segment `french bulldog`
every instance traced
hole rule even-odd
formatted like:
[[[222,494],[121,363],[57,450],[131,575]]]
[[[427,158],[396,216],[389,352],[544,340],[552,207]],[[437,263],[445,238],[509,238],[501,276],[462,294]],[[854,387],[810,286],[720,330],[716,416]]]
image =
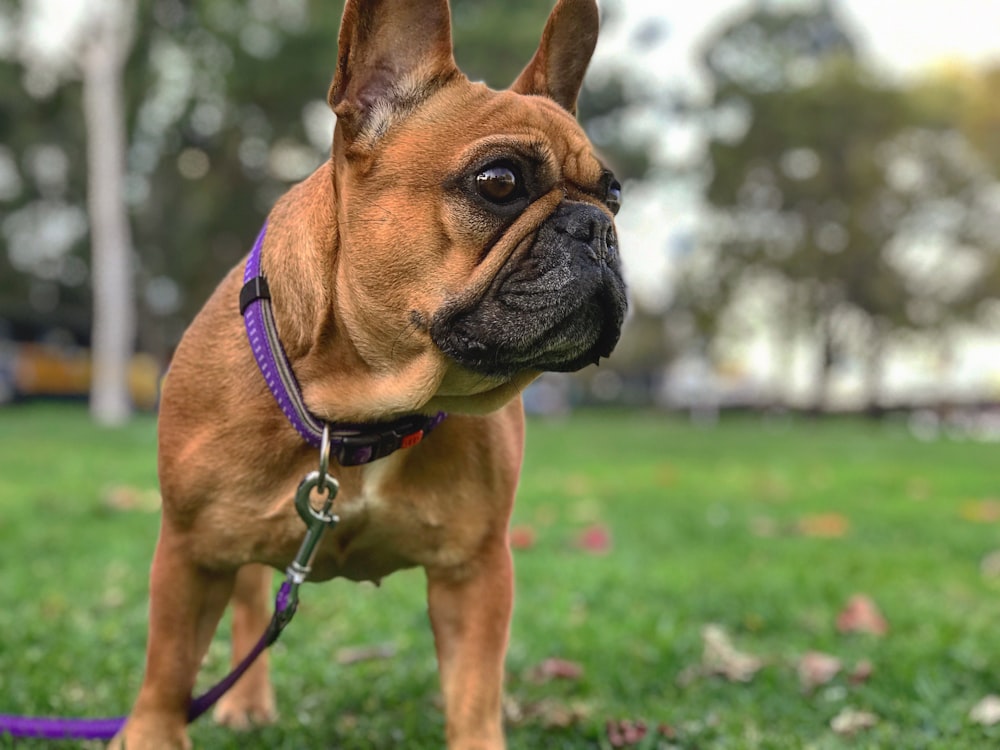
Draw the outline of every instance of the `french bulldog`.
[[[329,473],[340,485],[332,509],[340,520],[315,547],[309,581],[338,577],[373,582],[400,568],[423,567],[444,702],[447,747],[457,750],[504,748],[500,698],[514,591],[508,529],[523,452],[525,423],[519,393],[543,371],[575,371],[612,353],[627,306],[614,222],[622,191],[575,119],[577,97],[597,39],[599,21],[596,0],[557,0],[534,57],[510,88],[499,92],[465,78],[453,60],[448,0],[347,0],[340,31],[337,68],[327,99],[336,116],[331,158],[277,201],[250,258],[227,275],[185,332],[164,382],[159,419],[159,475],[163,502],[161,526],[151,568],[148,646],[144,679],[131,713],[111,747],[144,750],[189,748],[186,721],[196,674],[226,605],[231,601],[234,662],[250,650],[269,621],[272,568],[286,570],[300,548],[305,529],[294,502],[301,477],[316,468],[318,455],[275,388],[287,387],[308,419],[335,431],[347,424],[361,453],[341,450],[329,460]],[[237,728],[276,720],[275,699],[263,656],[216,706],[215,719]],[[259,347],[242,315],[265,300],[270,307],[270,334],[277,343],[278,376],[259,360]]]

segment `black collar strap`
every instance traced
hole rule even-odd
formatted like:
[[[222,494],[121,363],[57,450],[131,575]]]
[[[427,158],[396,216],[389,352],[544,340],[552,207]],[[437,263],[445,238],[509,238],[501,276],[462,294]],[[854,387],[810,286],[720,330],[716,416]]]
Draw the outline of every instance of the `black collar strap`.
[[[278,404],[292,425],[307,442],[316,447],[320,446],[324,427],[329,426],[331,454],[344,466],[365,464],[417,443],[445,419],[446,413],[440,412],[434,416],[412,415],[387,423],[327,424],[307,410],[296,378],[279,339],[270,302],[270,292],[261,268],[261,250],[266,230],[265,223],[247,260],[243,285],[239,297],[239,307],[256,362]]]

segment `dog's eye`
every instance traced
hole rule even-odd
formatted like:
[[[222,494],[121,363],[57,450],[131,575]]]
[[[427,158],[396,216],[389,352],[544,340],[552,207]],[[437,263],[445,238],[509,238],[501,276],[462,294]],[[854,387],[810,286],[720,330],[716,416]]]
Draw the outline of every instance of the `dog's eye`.
[[[607,194],[605,202],[612,214],[617,215],[621,207],[621,184],[616,180],[612,180],[608,188]]]
[[[498,204],[507,204],[521,197],[525,194],[523,183],[517,170],[513,165],[505,162],[500,162],[488,166],[478,173],[476,177],[476,188],[479,195],[490,202]]]

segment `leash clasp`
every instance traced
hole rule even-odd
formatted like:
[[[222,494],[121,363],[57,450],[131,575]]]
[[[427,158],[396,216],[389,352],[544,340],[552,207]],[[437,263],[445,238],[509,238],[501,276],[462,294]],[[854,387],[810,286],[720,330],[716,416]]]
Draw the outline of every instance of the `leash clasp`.
[[[330,509],[339,490],[339,485],[336,479],[327,474],[316,471],[312,471],[303,478],[296,492],[295,503],[297,511],[310,530],[316,524],[327,526],[334,526],[340,520]],[[322,508],[315,508],[312,501],[313,490],[317,490],[320,495],[326,495]]]
[[[311,565],[316,547],[324,531],[335,526],[339,521],[339,517],[332,512],[333,502],[339,490],[339,482],[327,473],[330,447],[329,424],[324,426],[321,444],[319,470],[311,472],[304,477],[296,491],[295,502],[296,510],[307,526],[306,535],[295,558],[287,570],[287,581],[290,585],[292,598],[296,599],[297,587],[305,581],[311,571]],[[314,507],[312,497],[314,490],[323,498],[321,508]]]
[[[335,479],[327,475],[321,486],[320,482],[321,476],[319,471],[309,473],[301,482],[295,498],[297,511],[307,525],[306,535],[294,560],[286,571],[289,582],[296,587],[305,581],[311,570],[312,559],[317,545],[324,531],[339,522],[339,517],[330,510],[339,487]],[[312,503],[312,491],[320,487],[325,491],[326,497],[321,509],[315,508]]]

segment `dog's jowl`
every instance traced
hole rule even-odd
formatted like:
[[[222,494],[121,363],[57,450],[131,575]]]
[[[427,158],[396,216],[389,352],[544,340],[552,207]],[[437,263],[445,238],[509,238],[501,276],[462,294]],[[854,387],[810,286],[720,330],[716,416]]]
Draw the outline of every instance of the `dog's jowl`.
[[[329,472],[340,485],[333,509],[340,520],[317,545],[309,581],[336,577],[375,581],[400,568],[423,567],[442,686],[448,748],[502,748],[501,691],[513,592],[508,527],[523,450],[521,390],[543,371],[574,371],[612,353],[626,307],[614,221],[621,189],[575,120],[576,100],[598,33],[596,0],[559,0],[544,29],[537,53],[510,88],[500,92],[470,81],[454,66],[447,0],[347,0],[339,39],[338,62],[328,100],[337,117],[330,159],[276,203],[251,255],[224,279],[182,338],[163,388],[158,459],[164,514],[152,565],[149,635],[145,677],[128,721],[112,746],[141,750],[188,748],[186,718],[196,674],[223,611],[232,601],[234,659],[246,654],[268,623],[272,569],[285,570],[296,556],[306,530],[295,506],[296,487],[320,460],[313,432],[333,434]],[[275,720],[277,707],[263,658],[216,707],[216,720],[237,728]]]

